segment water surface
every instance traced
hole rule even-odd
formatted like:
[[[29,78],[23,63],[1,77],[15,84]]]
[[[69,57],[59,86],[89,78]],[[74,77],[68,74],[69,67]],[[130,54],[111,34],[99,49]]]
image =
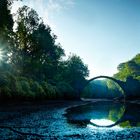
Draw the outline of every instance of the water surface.
[[[95,102],[87,103],[86,105],[82,105],[75,107],[74,107],[67,109],[65,116],[67,117],[67,122],[70,124],[75,125],[79,127],[83,127],[100,128],[116,128],[120,129],[136,127],[140,127],[140,102],[136,102],[132,103],[128,102],[126,103],[122,102],[108,101],[99,101]]]
[[[92,139],[97,139],[101,140],[106,139],[114,139],[112,140],[119,139],[121,140],[126,139],[140,139],[140,127],[136,127],[140,125],[140,118],[139,120],[140,109],[139,111],[140,106],[139,102],[129,103],[125,104],[117,102],[101,101],[96,102],[70,101],[46,101],[48,102],[34,103],[27,102],[23,103],[8,103],[0,106],[0,139],[43,139],[43,140],[50,139],[63,139],[72,140],[70,139],[79,140],[83,139],[87,140]]]

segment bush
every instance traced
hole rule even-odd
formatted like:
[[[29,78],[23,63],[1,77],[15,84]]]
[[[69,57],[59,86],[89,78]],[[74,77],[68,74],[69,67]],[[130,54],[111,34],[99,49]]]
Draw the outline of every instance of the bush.
[[[41,98],[45,97],[45,93],[43,88],[42,87],[38,82],[34,81],[32,81],[30,87],[31,85],[31,90],[35,95],[36,98]]]
[[[56,97],[56,87],[51,85],[52,84],[50,84],[46,82],[42,82],[42,84],[41,84],[43,88],[45,93],[45,97],[48,99],[55,99]]]
[[[63,98],[61,97],[66,98],[74,98],[75,97],[74,92],[75,94],[74,89],[70,86],[71,85],[65,82],[59,82],[57,85],[57,89],[58,97]]]

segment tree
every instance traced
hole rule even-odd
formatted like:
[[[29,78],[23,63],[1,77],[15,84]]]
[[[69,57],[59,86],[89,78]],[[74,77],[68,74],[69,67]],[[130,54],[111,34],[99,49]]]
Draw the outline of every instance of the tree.
[[[10,10],[11,6],[11,4],[12,4],[14,0],[1,0],[0,5],[0,45],[1,63],[0,68],[5,67],[5,71],[7,70],[6,67],[10,67],[5,65],[9,65],[6,63],[9,63],[11,53],[13,52],[14,41],[13,38],[14,33],[13,32],[13,27],[14,23],[12,15]]]
[[[0,5],[0,35],[2,31],[3,33],[3,30],[8,29],[8,30],[12,30],[13,26],[13,20],[12,15],[9,8],[10,8],[10,6],[12,2],[13,1],[7,0],[1,0]]]
[[[114,77],[120,80],[126,81],[124,83],[125,87],[124,87],[126,92],[126,96],[129,97],[140,97],[139,90],[140,92],[140,54],[137,54],[134,58],[127,62],[123,63],[121,63],[118,67],[119,72],[118,73],[114,75]]]
[[[50,78],[51,80],[55,74],[60,58],[64,55],[64,51],[59,44],[56,44],[55,39],[56,41],[56,36],[51,33],[51,31],[50,27],[45,25],[41,19],[39,18],[37,12],[32,9],[26,6],[24,6],[18,10],[17,26],[16,33],[16,39],[17,49],[15,50],[18,50],[16,56],[20,58],[18,60],[17,62],[17,58],[14,58],[15,54],[14,54],[13,58],[13,63],[15,63],[15,65],[19,65],[19,67],[22,68],[20,73],[26,76],[29,75],[33,77],[31,78],[36,78],[41,79]]]
[[[124,81],[128,78],[127,77],[131,76],[135,79],[140,79],[140,54],[137,55],[131,60],[127,62],[123,63],[122,63],[118,66],[118,70],[119,72],[118,73],[114,75],[114,77]]]
[[[66,82],[70,84],[77,93],[79,94],[79,91],[80,93],[82,89],[85,84],[86,80],[85,78],[89,75],[89,71],[87,65],[85,65],[79,56],[75,55],[71,55],[63,64],[63,71],[62,75]]]
[[[44,24],[42,19],[37,15],[36,11],[26,6],[21,7],[18,11],[16,17],[16,21],[13,21],[12,16],[10,12],[10,7],[13,1],[14,0],[2,0],[2,3],[0,3],[1,8],[4,8],[0,12],[0,18],[2,17],[0,24],[0,53],[2,52],[6,57],[3,63],[1,63],[0,68],[1,72],[0,73],[2,75],[0,81],[0,94],[2,95],[8,93],[7,95],[16,98],[33,98],[33,99],[41,97],[42,98],[48,97],[49,98],[60,98],[58,97],[67,98],[71,98],[78,97],[78,94],[73,94],[79,92],[83,85],[86,80],[86,76],[88,76],[88,69],[81,59],[81,58],[75,55],[70,56],[66,61],[62,60],[62,56],[65,56],[64,51],[59,43],[56,43],[57,36],[52,33],[50,26]],[[13,32],[13,25],[16,24],[17,26]]]

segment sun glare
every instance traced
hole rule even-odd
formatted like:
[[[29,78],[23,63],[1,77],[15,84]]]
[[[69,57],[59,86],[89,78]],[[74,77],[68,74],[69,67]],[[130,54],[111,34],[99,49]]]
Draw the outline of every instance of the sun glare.
[[[0,48],[0,62],[3,58],[3,52]]]

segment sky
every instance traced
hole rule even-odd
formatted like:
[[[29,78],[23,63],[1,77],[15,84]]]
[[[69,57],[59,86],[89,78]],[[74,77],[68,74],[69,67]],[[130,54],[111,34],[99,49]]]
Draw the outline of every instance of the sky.
[[[90,71],[90,78],[101,75],[112,76],[117,72],[117,67],[120,63],[125,62],[133,58],[136,54],[140,53],[140,0],[23,0],[23,2],[15,2],[13,5],[12,12],[15,13],[18,8],[23,5],[26,5],[34,9],[38,12],[39,16],[43,18],[44,22],[49,25],[52,29],[53,33],[57,35],[58,39],[57,40],[62,46],[65,51],[66,55],[68,55],[71,53],[79,55],[82,59],[85,64],[87,64]]]

